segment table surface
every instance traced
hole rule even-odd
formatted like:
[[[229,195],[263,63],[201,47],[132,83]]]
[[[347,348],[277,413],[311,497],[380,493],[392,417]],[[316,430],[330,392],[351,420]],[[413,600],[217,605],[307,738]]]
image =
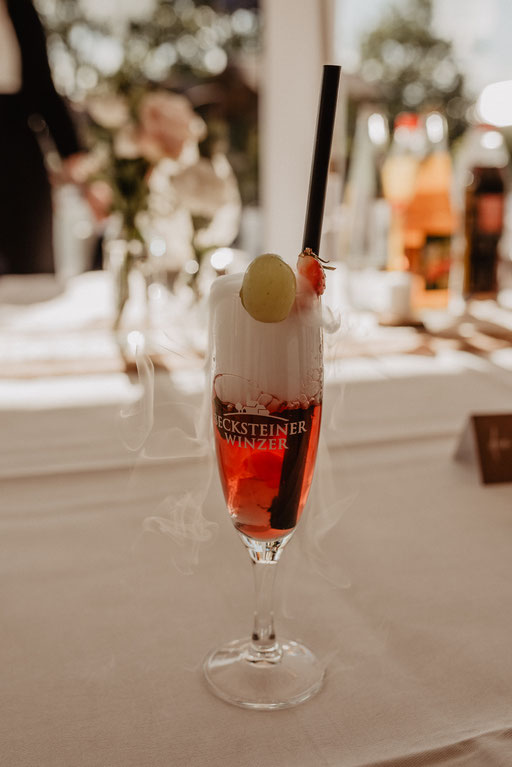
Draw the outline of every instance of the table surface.
[[[328,366],[322,441],[315,481],[305,515],[280,564],[276,609],[278,634],[303,638],[326,663],[326,682],[319,696],[296,708],[274,712],[244,711],[216,699],[207,689],[201,675],[202,659],[214,644],[248,633],[252,616],[252,586],[249,560],[227,516],[211,455],[193,433],[202,398],[201,371],[162,373],[156,377],[154,419],[137,381],[120,373],[0,383],[0,453],[0,531],[2,702],[0,765],[10,766],[153,767],[176,765],[223,767],[290,766],[361,767],[365,765],[508,765],[512,763],[512,669],[511,636],[512,484],[481,486],[476,464],[455,462],[453,455],[467,416],[477,412],[510,412],[512,399],[512,350],[502,349],[485,357],[448,349],[436,356],[388,355],[337,360]]]

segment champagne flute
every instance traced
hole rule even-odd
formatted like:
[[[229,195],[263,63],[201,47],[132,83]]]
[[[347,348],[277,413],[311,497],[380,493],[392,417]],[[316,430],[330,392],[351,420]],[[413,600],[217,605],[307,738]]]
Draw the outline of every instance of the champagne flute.
[[[252,264],[244,275],[219,276],[212,286],[210,308],[210,341],[212,356],[212,395],[215,442],[220,476],[229,513],[252,561],[256,600],[253,631],[249,638],[234,640],[209,653],[203,664],[204,675],[213,692],[224,700],[246,708],[277,709],[295,705],[312,697],[321,688],[325,668],[301,641],[276,638],[272,608],[272,596],[277,564],[297,525],[305,506],[312,480],[320,430],[323,387],[323,356],[319,293],[323,292],[324,278],[318,254],[340,74],[339,66],[325,65],[323,75],[302,250],[299,261],[302,278],[297,284],[290,268],[276,256],[262,256],[256,274],[266,258],[270,265],[269,280],[251,290],[250,280],[246,283]],[[251,309],[244,299],[245,285],[256,300]],[[291,279],[294,294],[282,313]]]
[[[230,642],[210,653],[204,664],[205,677],[213,690],[219,697],[244,707],[266,709],[287,707],[308,699],[321,687],[324,669],[311,651],[299,641],[276,638],[272,609],[272,593],[277,564],[284,548],[291,538],[304,508],[312,480],[320,429],[323,375],[322,334],[317,299],[302,306],[299,297],[285,321],[269,324],[252,319],[240,300],[241,274],[217,278],[211,291],[212,391],[214,434],[220,476],[230,517],[251,557],[257,601],[251,637]]]

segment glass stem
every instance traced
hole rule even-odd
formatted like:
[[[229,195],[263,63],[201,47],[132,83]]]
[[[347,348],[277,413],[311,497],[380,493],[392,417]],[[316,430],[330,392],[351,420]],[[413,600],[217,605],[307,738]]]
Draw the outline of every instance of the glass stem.
[[[277,565],[277,561],[269,561],[253,560],[252,564],[254,577],[255,591],[255,602],[254,625],[251,638],[250,661],[278,662],[281,657],[281,650],[275,636],[273,608],[273,592]]]

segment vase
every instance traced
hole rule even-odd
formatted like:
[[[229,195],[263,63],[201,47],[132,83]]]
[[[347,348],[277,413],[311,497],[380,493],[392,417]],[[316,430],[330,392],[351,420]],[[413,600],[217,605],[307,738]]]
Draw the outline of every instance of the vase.
[[[151,264],[146,245],[139,239],[127,239],[121,236],[113,238],[106,237],[103,242],[103,267],[110,277],[112,296],[112,329],[123,353],[130,353],[130,340],[135,339],[134,332],[138,332],[141,340],[147,336],[150,322],[149,301],[151,278]]]

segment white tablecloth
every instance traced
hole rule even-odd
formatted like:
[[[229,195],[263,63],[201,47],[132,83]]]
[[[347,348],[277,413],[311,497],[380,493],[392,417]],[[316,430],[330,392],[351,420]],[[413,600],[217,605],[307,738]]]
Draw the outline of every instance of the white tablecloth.
[[[302,638],[326,661],[325,689],[307,704],[277,712],[243,711],[212,697],[201,677],[201,659],[214,644],[249,632],[252,614],[252,587],[249,560],[228,519],[212,464],[175,426],[190,427],[192,413],[200,404],[201,380],[159,377],[156,418],[142,454],[125,447],[148,426],[140,412],[126,421],[120,415],[138,396],[132,382],[120,375],[100,378],[64,379],[57,388],[31,381],[0,385],[0,492],[1,666],[0,764],[10,767],[169,767],[253,767],[266,763],[282,767],[361,767],[365,765],[508,765],[512,763],[512,614],[512,485],[480,486],[476,466],[454,462],[453,453],[464,421],[471,412],[511,411],[512,367],[507,353],[492,362],[458,352],[436,358],[392,357],[346,361],[330,369],[324,420],[324,444],[308,511],[282,559],[277,614],[277,632]],[[205,499],[203,513],[193,504]]]

